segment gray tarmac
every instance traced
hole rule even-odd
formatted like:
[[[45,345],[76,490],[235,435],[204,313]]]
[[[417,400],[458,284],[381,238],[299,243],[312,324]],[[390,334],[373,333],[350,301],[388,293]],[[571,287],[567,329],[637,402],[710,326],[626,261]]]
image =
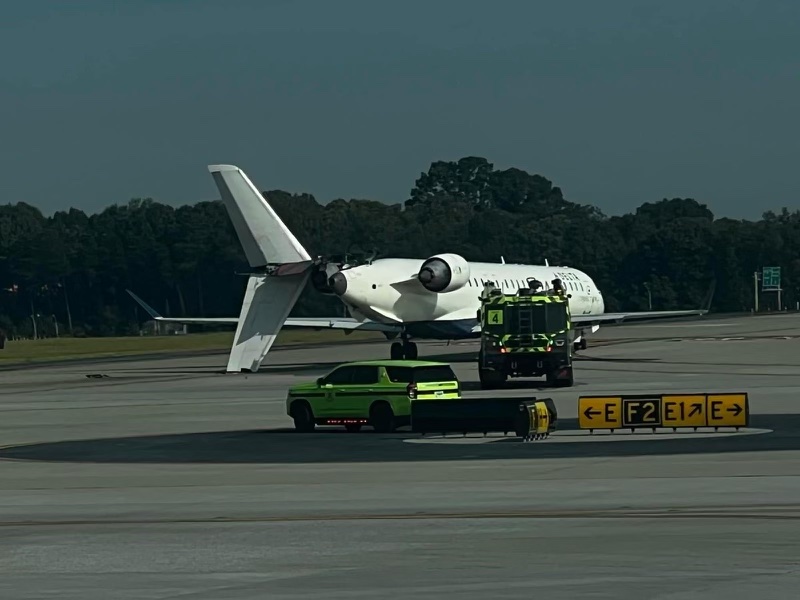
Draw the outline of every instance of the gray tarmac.
[[[736,316],[602,328],[576,363],[576,387],[552,390],[531,379],[499,394],[553,397],[559,410],[559,432],[550,439],[526,444],[510,437],[387,435],[331,431],[295,435],[283,404],[288,385],[315,378],[343,361],[389,355],[387,343],[276,350],[257,374],[222,375],[226,357],[219,355],[62,364],[3,371],[0,380],[0,598],[151,599],[418,598],[505,599],[544,594],[551,598],[749,598],[795,598],[800,580],[800,315]],[[575,430],[579,394],[748,391],[751,407],[751,427],[736,433],[621,433],[591,436]],[[480,396],[474,363],[476,343],[420,343],[420,355],[452,362],[469,396]]]

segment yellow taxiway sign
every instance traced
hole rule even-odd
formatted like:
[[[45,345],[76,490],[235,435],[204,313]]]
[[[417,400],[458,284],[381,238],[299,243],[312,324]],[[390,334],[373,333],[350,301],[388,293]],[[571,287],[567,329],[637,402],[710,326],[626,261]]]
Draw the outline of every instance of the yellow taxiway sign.
[[[578,400],[578,420],[580,429],[611,429],[659,428],[746,427],[749,423],[749,401],[747,393],[695,393],[686,394],[627,395],[605,396],[581,396]]]

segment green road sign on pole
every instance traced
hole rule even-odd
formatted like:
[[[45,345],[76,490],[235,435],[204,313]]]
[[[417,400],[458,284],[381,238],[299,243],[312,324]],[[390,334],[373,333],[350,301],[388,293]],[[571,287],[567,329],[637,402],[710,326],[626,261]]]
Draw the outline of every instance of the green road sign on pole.
[[[763,267],[762,274],[762,290],[766,291],[769,290],[776,290],[780,288],[781,271],[780,267]]]

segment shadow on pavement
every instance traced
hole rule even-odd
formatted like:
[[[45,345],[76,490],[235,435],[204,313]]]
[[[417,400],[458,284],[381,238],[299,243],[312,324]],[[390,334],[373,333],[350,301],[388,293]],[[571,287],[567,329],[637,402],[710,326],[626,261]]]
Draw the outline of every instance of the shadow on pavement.
[[[479,460],[634,456],[790,450],[800,450],[800,414],[752,415],[751,428],[775,430],[769,433],[730,436],[696,433],[697,437],[672,439],[661,435],[641,433],[642,440],[592,441],[587,431],[585,440],[559,441],[554,438],[525,444],[512,435],[489,442],[464,443],[460,435],[452,435],[452,440],[408,443],[412,440],[423,440],[422,436],[412,433],[376,434],[368,428],[357,434],[334,429],[307,434],[296,433],[291,429],[251,430],[79,440],[0,448],[0,459],[89,463],[146,464],[189,463],[251,463],[274,464],[409,462]],[[576,419],[559,420],[559,431],[578,429]]]

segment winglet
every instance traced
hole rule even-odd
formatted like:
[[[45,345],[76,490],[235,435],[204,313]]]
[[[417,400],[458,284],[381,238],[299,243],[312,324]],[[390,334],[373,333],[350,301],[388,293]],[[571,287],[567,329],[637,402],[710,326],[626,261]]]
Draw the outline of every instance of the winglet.
[[[710,312],[712,302],[715,294],[716,284],[716,278],[713,278],[710,285],[705,300],[704,298],[705,304],[701,308],[702,314],[704,315]]]
[[[126,289],[127,293],[149,314],[151,318],[155,320],[159,320],[164,319],[159,313],[140,298],[130,290]]]
[[[236,232],[251,267],[257,269],[263,268],[269,264],[281,264],[301,262],[312,260],[310,255],[280,218],[266,199],[241,169],[234,165],[219,164],[208,166]]]

